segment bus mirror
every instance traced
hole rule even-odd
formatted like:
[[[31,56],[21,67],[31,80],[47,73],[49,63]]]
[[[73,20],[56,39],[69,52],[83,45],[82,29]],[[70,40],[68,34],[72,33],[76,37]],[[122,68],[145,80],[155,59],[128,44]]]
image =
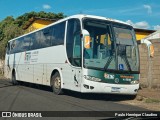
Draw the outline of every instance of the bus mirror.
[[[90,36],[84,36],[84,46],[86,49],[90,49],[90,45],[91,39],[90,41]]]
[[[91,40],[90,35],[88,31],[84,29],[83,31],[82,29],[82,33],[84,37],[84,46],[86,49],[90,49],[91,46],[90,45]]]

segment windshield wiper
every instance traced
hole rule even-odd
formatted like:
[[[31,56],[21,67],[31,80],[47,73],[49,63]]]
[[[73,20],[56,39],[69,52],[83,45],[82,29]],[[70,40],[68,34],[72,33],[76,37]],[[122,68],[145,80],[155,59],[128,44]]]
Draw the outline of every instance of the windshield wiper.
[[[120,55],[121,58],[124,59],[125,62],[129,71],[131,71],[131,68],[128,60],[126,56],[124,55]]]
[[[124,61],[129,71],[131,72],[131,67],[127,58],[126,55],[122,54],[119,54],[119,55]],[[105,70],[107,70],[110,64],[114,57],[114,55],[113,55],[111,56],[110,56],[107,62],[104,67]]]
[[[118,46],[116,50],[117,50],[117,56],[120,56],[124,61],[129,71],[131,71],[131,68],[128,60],[126,54],[126,46],[124,45],[118,44]]]
[[[104,67],[105,70],[107,70],[110,64],[113,59],[113,56],[110,56],[107,62]]]

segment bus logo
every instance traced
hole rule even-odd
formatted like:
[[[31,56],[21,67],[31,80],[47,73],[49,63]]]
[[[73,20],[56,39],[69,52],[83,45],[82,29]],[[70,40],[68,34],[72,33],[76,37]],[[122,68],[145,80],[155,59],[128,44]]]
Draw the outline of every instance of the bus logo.
[[[24,60],[26,61],[30,61],[31,56],[31,52],[25,52],[25,56]]]
[[[104,78],[109,79],[114,79],[115,77],[115,76],[110,74],[104,73]]]
[[[117,78],[115,78],[115,83],[119,83],[119,79]]]

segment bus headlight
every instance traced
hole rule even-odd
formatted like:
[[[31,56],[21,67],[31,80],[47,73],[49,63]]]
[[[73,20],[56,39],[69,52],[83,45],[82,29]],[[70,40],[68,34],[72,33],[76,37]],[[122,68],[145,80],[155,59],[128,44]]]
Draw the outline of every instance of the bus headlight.
[[[135,80],[130,82],[132,83],[130,84],[138,84],[139,82],[139,80]]]
[[[101,79],[94,77],[86,75],[84,75],[84,78],[88,80],[97,82],[101,81]]]

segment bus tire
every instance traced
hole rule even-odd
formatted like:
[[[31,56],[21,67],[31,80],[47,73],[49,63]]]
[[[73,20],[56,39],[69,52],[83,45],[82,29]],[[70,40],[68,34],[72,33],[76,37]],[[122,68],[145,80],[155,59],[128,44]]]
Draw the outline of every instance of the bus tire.
[[[135,95],[134,96],[133,94],[132,99],[136,99],[137,98],[137,94]]]
[[[128,95],[128,97],[131,101],[132,100],[136,99],[137,95],[138,94],[134,95]]]
[[[63,94],[63,92],[61,86],[61,78],[58,72],[56,72],[51,78],[52,83],[51,87],[52,86],[53,93],[57,95]]]
[[[18,83],[16,79],[16,73],[14,71],[12,74],[12,83],[13,85],[17,85]]]

